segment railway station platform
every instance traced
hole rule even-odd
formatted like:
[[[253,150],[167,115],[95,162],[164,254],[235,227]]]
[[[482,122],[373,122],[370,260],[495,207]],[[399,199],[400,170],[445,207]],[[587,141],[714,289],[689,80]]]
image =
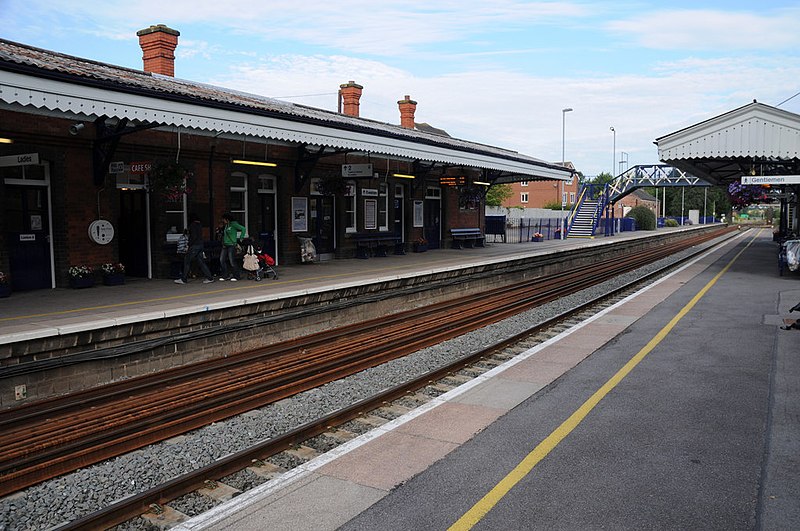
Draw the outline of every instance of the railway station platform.
[[[800,529],[800,330],[781,330],[790,308],[800,301],[798,276],[777,276],[775,244],[767,230],[750,230],[593,317],[418,409],[172,529],[183,531],[206,529],[222,530],[509,529]],[[569,241],[558,246],[587,244]]]
[[[622,232],[610,237],[599,237],[595,239],[572,239],[512,244],[488,242],[484,248],[438,249],[420,253],[364,259],[347,259],[276,267],[280,278],[259,281],[242,280],[238,282],[216,281],[211,284],[203,284],[200,278],[183,285],[174,284],[173,280],[128,278],[123,286],[104,286],[100,283],[91,288],[81,289],[62,288],[13,293],[9,298],[0,299],[0,346],[20,341],[99,329],[124,323],[141,322],[217,308],[234,307],[264,300],[277,299],[335,289],[344,286],[387,279],[418,276],[427,272],[460,269],[471,265],[506,261],[516,258],[598,246],[617,241],[651,238],[671,232],[693,230],[688,228],[663,228],[656,231]]]

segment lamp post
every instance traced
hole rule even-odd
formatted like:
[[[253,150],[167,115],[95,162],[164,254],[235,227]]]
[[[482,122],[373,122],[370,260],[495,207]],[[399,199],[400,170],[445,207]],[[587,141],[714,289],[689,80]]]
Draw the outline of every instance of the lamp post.
[[[611,168],[612,178],[615,177],[613,174],[615,166],[616,166],[616,135],[615,128],[612,126],[609,128],[613,135],[613,143],[612,160],[612,164]]]
[[[565,117],[567,112],[571,112],[574,110],[571,108],[563,108],[562,111],[562,150],[561,165],[565,167]],[[565,230],[563,213],[565,201],[564,200],[564,185],[562,179],[561,184],[561,198],[562,224],[562,229],[560,233],[560,239],[564,240],[565,234]]]
[[[615,128],[612,126],[609,128],[613,135],[612,163],[611,170],[611,176],[613,182],[616,162],[616,135]],[[621,232],[621,220],[617,223],[619,223],[619,229]],[[612,208],[612,219],[615,214]],[[625,208],[620,204],[622,211]],[[613,228],[612,233],[613,235]]]

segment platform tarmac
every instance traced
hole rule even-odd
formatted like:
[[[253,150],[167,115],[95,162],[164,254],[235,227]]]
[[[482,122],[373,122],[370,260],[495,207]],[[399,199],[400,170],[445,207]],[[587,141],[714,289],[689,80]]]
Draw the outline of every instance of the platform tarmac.
[[[800,301],[800,276],[778,277],[771,232],[753,229],[740,234],[721,249],[705,255],[601,313],[424,406],[174,528],[178,531],[213,530],[522,529],[800,529],[800,334],[800,330],[781,330],[790,308]]]

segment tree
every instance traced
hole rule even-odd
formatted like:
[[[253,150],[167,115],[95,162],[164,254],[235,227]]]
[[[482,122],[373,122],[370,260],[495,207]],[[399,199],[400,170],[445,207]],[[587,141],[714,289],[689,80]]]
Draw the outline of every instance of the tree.
[[[485,204],[488,206],[500,207],[508,199],[513,195],[513,191],[511,185],[505,184],[495,184],[488,189],[485,199]]]
[[[681,217],[681,205],[683,200],[683,215],[687,216],[690,209],[699,210],[702,216],[704,211],[704,202],[706,215],[710,216],[715,213],[718,215],[730,212],[731,206],[727,188],[723,186],[701,187],[686,187],[672,187],[661,188],[658,192],[658,197],[661,202],[665,196],[666,216]],[[649,188],[649,193],[656,196],[656,188]],[[666,194],[662,193],[666,189]]]
[[[599,185],[603,185],[609,183],[614,180],[614,176],[606,172],[602,172],[595,177],[591,180],[592,184]]]

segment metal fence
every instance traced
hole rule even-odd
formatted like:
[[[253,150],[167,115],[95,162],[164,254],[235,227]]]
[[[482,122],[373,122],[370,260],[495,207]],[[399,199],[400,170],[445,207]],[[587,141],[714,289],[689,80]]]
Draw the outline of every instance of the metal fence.
[[[514,218],[502,216],[486,216],[486,238],[488,242],[520,243],[533,241],[534,235],[541,234],[543,240],[559,239],[563,218]]]

